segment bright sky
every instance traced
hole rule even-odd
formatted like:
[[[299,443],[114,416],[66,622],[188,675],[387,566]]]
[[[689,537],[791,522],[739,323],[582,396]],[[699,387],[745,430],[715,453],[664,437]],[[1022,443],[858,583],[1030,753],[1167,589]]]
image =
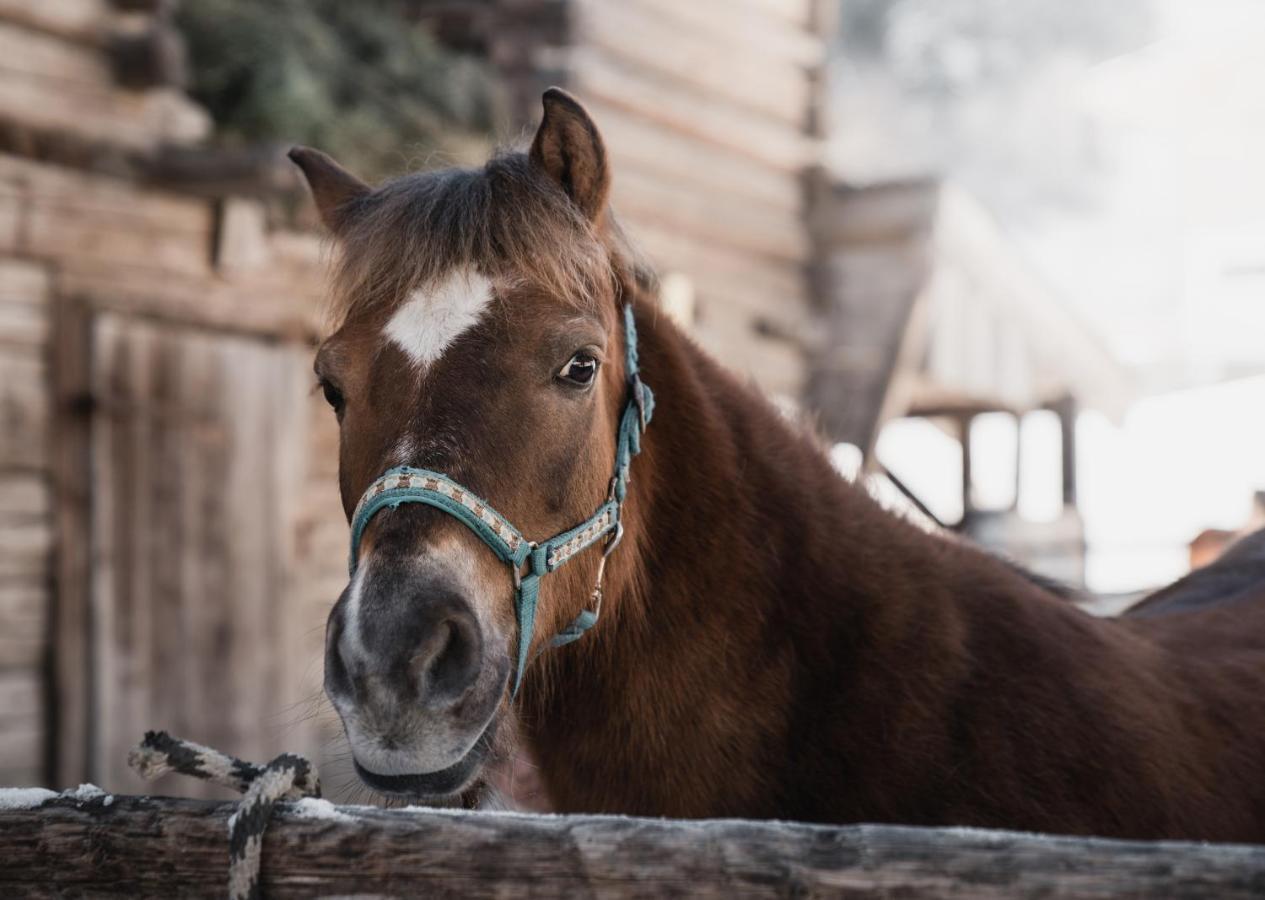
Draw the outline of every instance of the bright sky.
[[[1088,121],[1108,173],[1092,208],[1043,214],[1036,225],[1013,236],[1046,278],[1099,329],[1121,360],[1139,367],[1155,388],[1265,371],[1265,190],[1265,12],[1265,3],[1253,0],[1168,0],[1159,4],[1160,39],[1122,56],[1068,75],[1065,88]]]
[[[1238,373],[1265,372],[1265,52],[1265,4],[1255,0],[1168,0],[1161,4],[1161,38],[1149,46],[1086,70],[1075,87],[1114,162],[1100,208],[1023,238],[1023,246],[1065,297],[1099,328],[1124,362],[1136,364],[1160,393],[1140,400],[1117,425],[1090,412],[1079,425],[1081,505],[1091,549],[1087,574],[1091,588],[1120,591],[1168,581],[1187,571],[1186,543],[1205,527],[1236,529],[1248,519],[1251,491],[1265,489],[1265,377],[1232,378]],[[1166,393],[1166,384],[1206,384]]]
[[[1144,389],[1135,405],[1117,423],[1089,411],[1078,426],[1080,502],[1090,548],[1087,579],[1094,591],[1124,591],[1167,583],[1187,571],[1187,543],[1204,528],[1238,529],[1249,517],[1252,493],[1265,487],[1265,85],[1265,0],[1157,0],[1158,39],[1098,65],[1066,68],[1051,84],[1050,109],[1084,123],[1098,162],[1093,203],[1039,209],[1008,229],[1018,249],[1056,293],[1101,335],[1116,357],[1136,372]],[[896,422],[883,434],[878,455],[936,510],[952,520],[961,512],[957,483],[960,452],[952,440],[928,423]],[[1026,425],[1021,512],[1037,520],[1057,513],[1058,446],[1053,423],[1037,418]],[[974,444],[977,479],[984,495],[1003,498],[1013,490],[1013,423],[985,422]]]

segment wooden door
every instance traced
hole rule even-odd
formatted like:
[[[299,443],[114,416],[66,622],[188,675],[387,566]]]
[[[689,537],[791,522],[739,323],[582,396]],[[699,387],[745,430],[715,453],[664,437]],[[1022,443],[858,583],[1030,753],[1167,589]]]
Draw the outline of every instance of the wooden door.
[[[309,476],[310,350],[302,346],[101,313],[92,321],[90,381],[94,401],[89,439],[91,581],[88,587],[89,719],[87,732],[89,776],[110,791],[221,795],[186,778],[145,786],[126,768],[126,754],[146,729],[161,729],[263,762],[282,750],[318,751],[321,729],[311,714],[320,689],[321,611],[332,599],[301,596],[311,583],[295,543],[308,489],[332,490],[332,485],[311,486]]]

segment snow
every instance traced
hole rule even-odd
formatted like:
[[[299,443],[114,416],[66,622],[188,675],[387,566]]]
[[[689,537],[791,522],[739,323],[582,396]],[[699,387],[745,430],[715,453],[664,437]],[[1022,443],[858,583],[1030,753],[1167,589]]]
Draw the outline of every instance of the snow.
[[[93,784],[88,783],[79,785],[74,791],[64,791],[61,796],[82,803],[101,799],[104,805],[109,805],[113,800],[113,795],[108,794],[100,788]]]
[[[75,790],[67,790],[59,793],[43,788],[0,788],[0,810],[19,810],[36,808],[51,800],[60,798],[82,803],[100,801],[104,807],[113,804],[114,797],[95,785],[89,783],[79,785]]]
[[[308,819],[321,819],[335,821],[354,821],[351,817],[338,810],[333,803],[325,799],[313,798],[301,798],[293,804],[295,813],[298,817]]]
[[[36,808],[49,800],[56,798],[58,794],[50,790],[42,788],[0,788],[0,810],[20,810]]]

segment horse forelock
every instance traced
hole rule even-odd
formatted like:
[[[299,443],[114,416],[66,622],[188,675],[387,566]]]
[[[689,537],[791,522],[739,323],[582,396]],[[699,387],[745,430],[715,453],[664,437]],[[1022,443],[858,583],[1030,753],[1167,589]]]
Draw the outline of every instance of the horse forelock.
[[[441,170],[403,176],[387,182],[352,205],[337,236],[337,250],[329,312],[335,328],[356,316],[393,311],[404,302],[442,286],[454,273],[475,272],[500,286],[530,285],[561,302],[582,309],[591,308],[617,280],[611,251],[593,224],[521,152],[496,155],[483,168]]]

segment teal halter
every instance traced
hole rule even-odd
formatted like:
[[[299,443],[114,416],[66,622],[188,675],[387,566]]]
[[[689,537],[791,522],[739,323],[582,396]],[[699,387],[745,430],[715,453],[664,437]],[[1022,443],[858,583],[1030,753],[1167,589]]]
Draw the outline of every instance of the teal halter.
[[[390,469],[371,484],[361,498],[351,519],[350,574],[357,570],[359,545],[367,524],[378,511],[408,503],[423,503],[448,513],[474,532],[502,561],[510,566],[515,590],[515,608],[519,629],[517,661],[512,694],[516,696],[526,667],[534,628],[540,579],[607,535],[591,600],[593,608],[585,610],[547,644],[553,648],[575,641],[596,623],[600,612],[606,558],[623,537],[622,506],[626,497],[631,459],[641,450],[641,436],[651,418],[654,403],[653,392],[640,380],[635,325],[631,305],[624,305],[624,318],[628,396],[618,428],[615,467],[606,501],[586,521],[541,543],[530,541],[489,504],[447,476],[431,470],[403,466]]]

